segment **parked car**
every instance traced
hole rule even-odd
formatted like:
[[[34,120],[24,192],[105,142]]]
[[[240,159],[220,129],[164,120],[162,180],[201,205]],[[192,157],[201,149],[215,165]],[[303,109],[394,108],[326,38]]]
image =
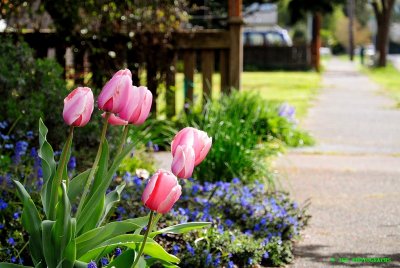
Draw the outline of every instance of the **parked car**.
[[[248,30],[244,31],[243,36],[243,42],[244,46],[292,46],[292,40],[288,34],[287,30],[280,28],[266,30],[260,31]]]

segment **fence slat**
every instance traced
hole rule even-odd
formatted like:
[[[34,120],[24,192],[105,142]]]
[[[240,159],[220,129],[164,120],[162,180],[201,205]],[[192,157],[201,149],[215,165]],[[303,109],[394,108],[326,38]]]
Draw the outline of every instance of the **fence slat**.
[[[228,50],[220,50],[220,60],[219,64],[220,74],[221,79],[220,82],[221,92],[226,93],[227,93],[231,90],[230,89],[228,85],[229,72],[228,63]]]
[[[166,79],[166,110],[167,118],[170,118],[174,116],[176,112],[175,89],[175,82],[176,68],[177,54],[172,50],[168,52],[168,64],[165,77]]]
[[[201,68],[202,72],[202,79],[203,93],[203,97],[211,98],[212,96],[212,76],[214,72],[214,51],[212,50],[203,50],[202,53],[202,64]]]
[[[184,57],[184,93],[185,105],[186,103],[191,104],[193,104],[193,98],[194,78],[195,62],[196,56],[194,51],[192,50],[186,50],[185,49],[183,59]]]

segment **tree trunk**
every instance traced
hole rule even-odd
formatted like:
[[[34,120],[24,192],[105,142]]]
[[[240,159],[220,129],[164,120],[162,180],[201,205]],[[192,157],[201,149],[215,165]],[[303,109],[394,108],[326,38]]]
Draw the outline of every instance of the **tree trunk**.
[[[320,13],[315,13],[313,16],[312,34],[311,49],[312,60],[312,64],[317,72],[321,71],[320,70],[320,54],[321,40],[320,33],[322,17]]]
[[[377,30],[376,47],[379,57],[377,63],[377,67],[385,67],[387,62],[388,44],[389,35],[390,21],[391,16],[393,9],[394,4],[394,0],[381,0],[381,4],[382,8],[378,8],[376,1],[372,2],[377,23]]]

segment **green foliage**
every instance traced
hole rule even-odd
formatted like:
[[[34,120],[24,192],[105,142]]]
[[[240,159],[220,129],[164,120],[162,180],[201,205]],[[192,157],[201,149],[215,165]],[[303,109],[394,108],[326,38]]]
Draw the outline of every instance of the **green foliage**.
[[[153,156],[152,157],[152,153],[147,150],[142,146],[138,147],[140,148],[135,148],[133,153],[124,159],[121,164],[119,170],[118,169],[119,174],[124,174],[127,172],[134,174],[135,174],[138,169],[143,169],[151,173],[152,173],[156,171],[155,160]]]
[[[400,71],[391,64],[387,64],[389,65],[385,67],[376,68],[372,68],[362,67],[362,71],[369,76],[376,82],[382,86],[396,102],[398,107],[400,108]]]
[[[278,192],[269,192],[263,184],[259,183],[250,184],[246,181],[242,182],[236,178],[231,183],[227,183],[219,181],[215,183],[199,183],[193,180],[185,180],[181,197],[170,213],[166,214],[166,221],[158,224],[163,229],[150,234],[151,238],[156,234],[163,233],[153,238],[166,248],[166,250],[178,256],[182,260],[178,267],[234,267],[252,267],[259,264],[263,266],[282,266],[293,261],[292,242],[299,237],[300,232],[307,224],[309,217],[304,208],[299,208],[297,204],[291,201],[286,193]],[[134,187],[128,187],[123,198],[129,202],[122,202],[112,217],[119,220],[126,218],[146,215],[140,204],[140,195],[145,183],[136,177],[125,176],[124,180],[129,184],[133,180]],[[180,230],[187,230],[197,225],[196,221],[208,221],[212,223],[210,227],[180,235]],[[155,267],[163,267],[159,261]]]
[[[55,61],[48,59],[33,59],[33,52],[26,43],[22,42],[13,43],[9,38],[0,35],[0,120],[7,120],[12,123],[18,121],[18,129],[25,132],[29,130],[36,129],[38,117],[44,118],[47,125],[53,129],[58,135],[51,138],[56,144],[60,144],[64,137],[60,128],[63,124],[61,115],[62,109],[63,98],[66,94],[66,86],[65,82],[62,78],[62,68]]]
[[[242,92],[233,92],[230,96],[224,95],[217,101],[208,101],[202,111],[193,111],[183,116],[182,126],[189,125],[205,131],[213,138],[213,146],[202,164],[195,169],[194,177],[202,181],[230,180],[236,176],[250,181],[254,178],[268,178],[269,172],[267,158],[281,149],[280,142],[292,146],[298,146],[312,144],[312,140],[309,135],[297,129],[291,118],[287,118],[278,114],[278,105],[267,102],[254,93],[247,91]]]

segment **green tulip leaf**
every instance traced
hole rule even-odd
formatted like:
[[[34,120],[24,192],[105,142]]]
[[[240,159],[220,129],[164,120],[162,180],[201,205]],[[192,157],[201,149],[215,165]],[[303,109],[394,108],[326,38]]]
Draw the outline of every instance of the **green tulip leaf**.
[[[95,248],[87,252],[79,258],[80,261],[84,261],[88,262],[92,260],[98,259],[107,254],[111,253],[115,248],[123,246],[127,247],[136,251],[139,249],[143,240],[143,235],[125,234],[126,235],[121,235],[108,240],[99,245]],[[150,238],[148,238],[145,245],[144,250],[144,254],[148,255],[155,258],[169,262],[175,263],[179,263],[180,260],[177,257],[166,252],[164,248]]]
[[[190,222],[188,223],[184,223],[171,226],[165,228],[149,234],[149,237],[154,238],[156,235],[165,233],[178,234],[183,234],[189,232],[193,230],[200,229],[208,226],[212,223],[208,222]]]
[[[62,267],[69,268],[70,268],[74,267],[74,263],[76,259],[76,247],[77,249],[75,236],[76,234],[76,221],[75,217],[70,219],[71,231],[71,239],[67,245],[64,251],[63,255],[64,259],[62,263]]]
[[[108,267],[131,267],[134,261],[135,255],[135,251],[131,249],[128,249],[119,256],[113,260],[113,261],[108,264]]]
[[[41,219],[36,207],[33,201],[28,193],[25,189],[23,185],[18,181],[14,181],[17,188],[18,194],[23,204],[22,223],[26,231],[29,233],[30,237],[29,243],[30,247],[30,251],[35,264],[40,263],[44,258],[42,251],[42,246],[41,239],[42,235],[41,224]]]
[[[115,189],[106,195],[105,202],[104,212],[101,214],[103,214],[102,218],[98,224],[98,226],[101,226],[104,221],[105,221],[108,214],[112,208],[115,203],[120,201],[120,195],[122,191],[126,185],[124,181],[123,183],[117,186],[116,189]]]
[[[55,221],[44,220],[42,223],[42,239],[43,251],[46,262],[47,267],[56,267],[57,265],[57,257],[56,250],[53,237],[52,236],[52,229],[55,224]]]
[[[83,262],[79,261],[75,261],[74,264],[74,268],[87,268],[88,264],[88,263]]]
[[[43,178],[43,186],[41,192],[41,196],[44,212],[49,219],[53,212],[51,211],[56,207],[51,207],[50,203],[51,195],[52,183],[55,173],[56,167],[56,163],[54,159],[54,154],[53,150],[51,146],[47,141],[46,137],[48,132],[47,128],[41,118],[39,121],[39,149],[38,154],[41,159],[42,164]]]
[[[99,161],[98,168],[95,175],[91,193],[92,193],[96,192],[99,187],[104,179],[107,173],[109,163],[109,148],[107,140],[105,139],[103,144],[102,147],[101,155]]]
[[[146,258],[147,267],[150,267],[155,264],[158,263],[162,264],[163,267],[170,268],[178,268],[180,267],[172,263],[161,260],[154,258],[148,258],[147,260]]]
[[[76,238],[77,250],[77,258],[81,257],[85,253],[94,248],[105,241],[114,237],[134,231],[134,230],[143,228],[147,225],[148,217],[143,217],[116,222],[111,222],[106,225],[89,231],[83,234]]]
[[[3,268],[34,268],[31,266],[26,266],[14,264],[10,263],[0,262],[0,267]]]
[[[70,202],[74,202],[78,196],[82,193],[88,179],[89,174],[91,170],[92,169],[89,169],[81,173],[72,179],[69,184],[68,189],[68,195]]]
[[[71,208],[68,197],[66,191],[66,187],[64,182],[62,182],[61,187],[62,191],[61,198],[57,204],[56,213],[56,219],[55,223],[52,228],[52,237],[54,240],[55,249],[58,254],[57,259],[59,264],[64,258],[64,251],[66,247],[72,239]]]
[[[84,207],[79,215],[77,215],[77,234],[85,233],[82,231],[88,221],[93,218],[94,215],[98,213],[99,209],[97,208],[102,205],[104,206],[104,201],[101,203],[115,173],[123,159],[133,150],[134,144],[129,144],[124,149],[116,158],[108,171],[95,192],[90,191],[90,197],[86,203],[85,203]],[[96,222],[96,226],[101,217],[99,217]]]

